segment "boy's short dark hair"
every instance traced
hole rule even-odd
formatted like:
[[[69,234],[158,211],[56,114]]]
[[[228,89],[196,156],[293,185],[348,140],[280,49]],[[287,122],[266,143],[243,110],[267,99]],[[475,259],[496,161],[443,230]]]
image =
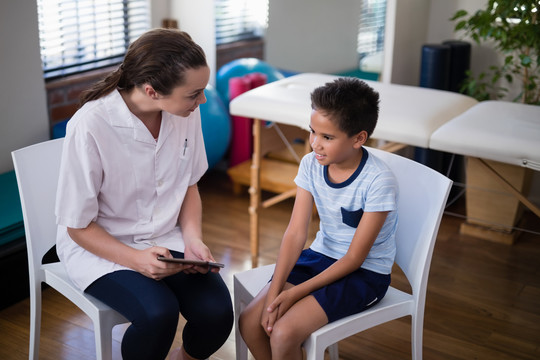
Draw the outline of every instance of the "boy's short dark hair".
[[[379,110],[379,94],[372,88],[363,81],[357,78],[342,77],[317,88],[311,94],[312,108],[316,110],[336,122],[340,130],[344,132],[350,137],[364,130],[368,133],[368,138],[373,132],[377,122]]]

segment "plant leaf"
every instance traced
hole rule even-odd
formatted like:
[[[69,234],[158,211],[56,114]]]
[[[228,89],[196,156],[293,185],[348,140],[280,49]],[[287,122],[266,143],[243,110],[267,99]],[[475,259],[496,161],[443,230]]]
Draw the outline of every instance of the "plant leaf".
[[[468,12],[464,10],[459,10],[448,20],[453,21],[457,19],[468,15]]]
[[[467,21],[460,21],[460,23],[459,21],[455,27],[455,31],[457,31],[465,28],[467,24]]]
[[[532,62],[532,60],[530,56],[522,54],[523,55],[520,55],[521,60],[521,64],[526,67],[530,67],[530,65]]]

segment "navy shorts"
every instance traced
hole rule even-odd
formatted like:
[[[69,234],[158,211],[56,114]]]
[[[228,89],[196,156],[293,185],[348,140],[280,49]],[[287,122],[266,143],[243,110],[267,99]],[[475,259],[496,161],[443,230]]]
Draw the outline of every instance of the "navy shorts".
[[[382,274],[361,268],[334,282],[311,293],[323,309],[330,323],[350,315],[358,313],[372,306],[380,301],[386,293],[389,286],[391,278],[390,274]],[[310,249],[304,249],[297,262],[293,268],[287,280],[290,284],[297,285],[308,280],[320,273],[333,264],[336,260]]]

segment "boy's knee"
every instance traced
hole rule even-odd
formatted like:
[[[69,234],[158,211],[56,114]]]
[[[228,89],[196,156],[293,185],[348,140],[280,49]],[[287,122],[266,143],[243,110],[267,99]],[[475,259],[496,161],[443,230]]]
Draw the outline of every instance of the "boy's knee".
[[[280,350],[289,349],[293,348],[300,347],[304,339],[300,338],[301,336],[294,326],[279,321],[274,324],[270,337],[270,341],[271,347],[273,351]]]
[[[246,309],[240,313],[238,322],[239,330],[243,338],[245,339],[250,337],[250,335],[254,335],[259,333],[257,330],[261,329],[260,320],[260,316],[253,311],[248,310],[250,309]]]

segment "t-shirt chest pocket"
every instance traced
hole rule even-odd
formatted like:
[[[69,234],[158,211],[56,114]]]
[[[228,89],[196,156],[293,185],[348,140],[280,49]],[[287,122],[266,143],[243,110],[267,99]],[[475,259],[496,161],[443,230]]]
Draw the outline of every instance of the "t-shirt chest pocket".
[[[353,210],[354,211],[348,210],[342,207],[341,210],[342,218],[342,222],[347,225],[354,228],[357,228],[360,221],[362,217],[364,212],[363,209]]]

